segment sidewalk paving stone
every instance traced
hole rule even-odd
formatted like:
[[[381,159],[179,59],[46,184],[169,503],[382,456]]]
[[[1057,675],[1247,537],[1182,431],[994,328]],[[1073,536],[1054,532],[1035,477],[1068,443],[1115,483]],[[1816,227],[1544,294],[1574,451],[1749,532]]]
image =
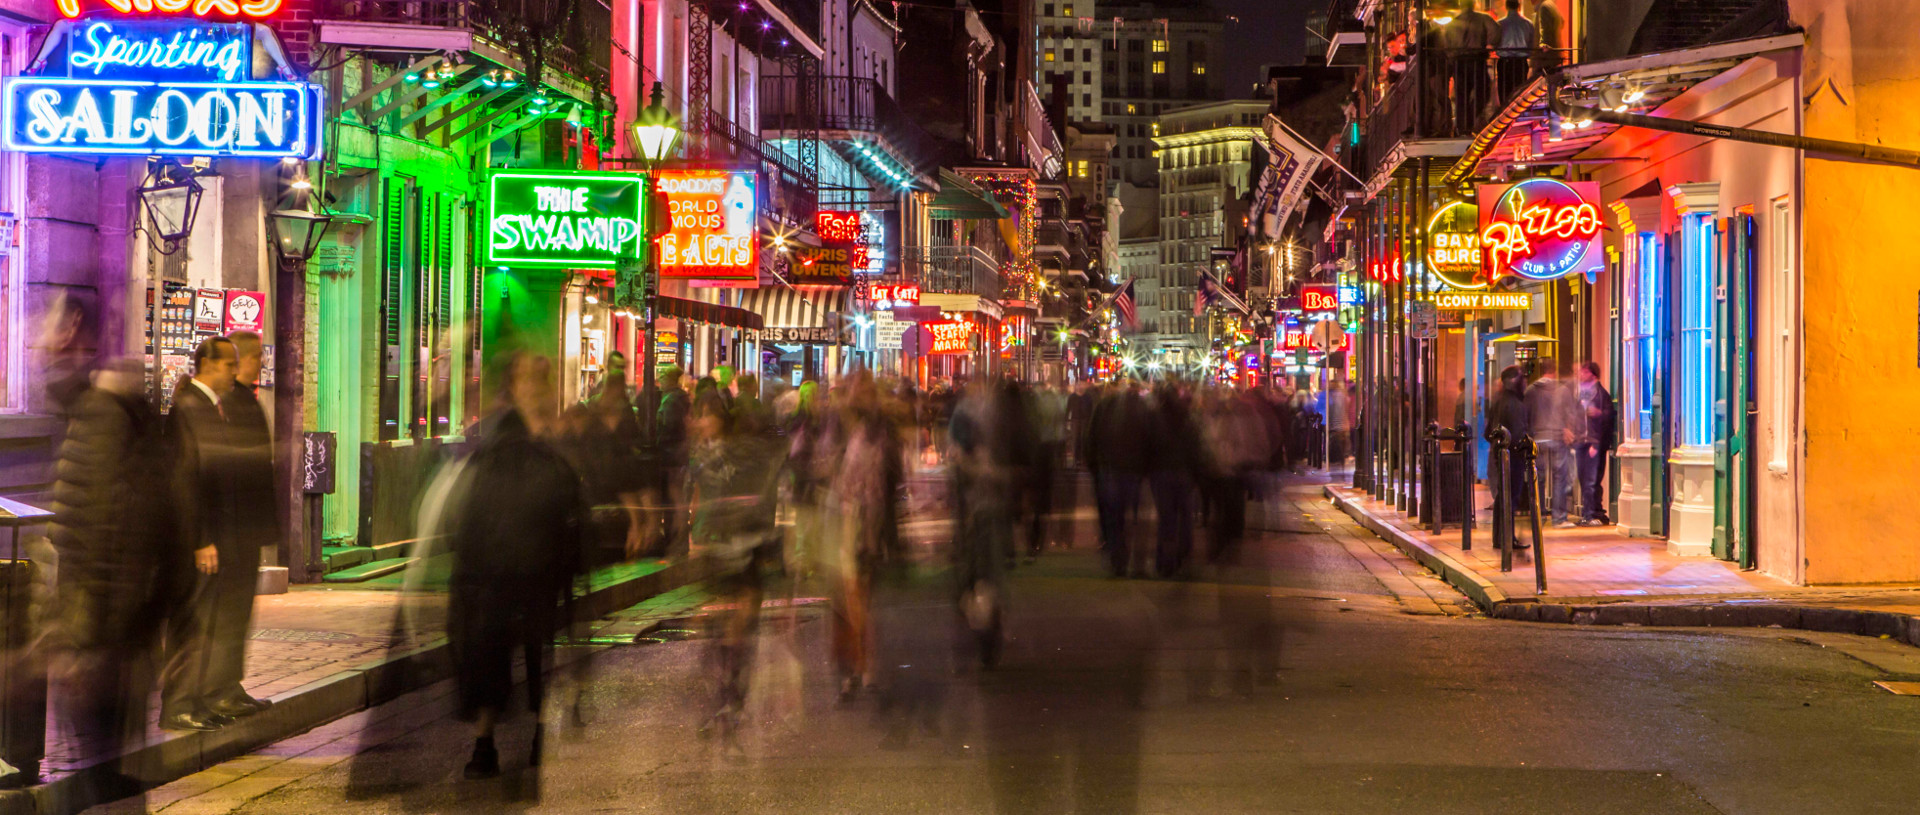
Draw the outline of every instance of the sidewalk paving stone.
[[[1612,526],[1543,530],[1548,592],[1536,594],[1532,555],[1516,552],[1511,573],[1499,571],[1500,553],[1493,547],[1489,523],[1477,522],[1471,551],[1463,551],[1457,525],[1436,535],[1390,504],[1351,488],[1329,484],[1323,493],[1334,505],[1415,560],[1433,570],[1491,616],[1502,619],[1579,624],[1702,627],[1776,627],[1887,638],[1920,646],[1920,585],[1802,587],[1716,559],[1669,555],[1665,540],[1623,536]]]

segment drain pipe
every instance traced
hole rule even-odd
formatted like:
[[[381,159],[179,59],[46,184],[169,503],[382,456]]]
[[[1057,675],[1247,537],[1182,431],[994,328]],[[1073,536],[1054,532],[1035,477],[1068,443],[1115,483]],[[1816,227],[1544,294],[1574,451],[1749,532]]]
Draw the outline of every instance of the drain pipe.
[[[1797,149],[1829,159],[1861,161],[1920,169],[1920,151],[1886,147],[1872,144],[1824,139],[1645,115],[1619,112],[1571,104],[1559,98],[1560,82],[1552,82],[1547,95],[1550,109],[1564,120],[1589,120],[1627,127],[1634,127],[1711,138]]]

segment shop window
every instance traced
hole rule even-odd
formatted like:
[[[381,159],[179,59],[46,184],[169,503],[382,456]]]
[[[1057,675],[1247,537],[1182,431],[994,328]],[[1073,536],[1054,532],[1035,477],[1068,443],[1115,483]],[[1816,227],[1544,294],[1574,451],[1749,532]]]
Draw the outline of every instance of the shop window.
[[[1677,356],[1679,364],[1679,443],[1690,446],[1709,446],[1715,438],[1714,403],[1717,393],[1716,355],[1714,348],[1714,286],[1720,259],[1718,231],[1710,214],[1696,213],[1683,216],[1682,257],[1680,287],[1680,319]]]
[[[1626,289],[1623,299],[1625,312],[1622,316],[1624,335],[1622,369],[1624,383],[1623,408],[1625,434],[1629,439],[1646,440],[1653,436],[1653,395],[1660,379],[1661,357],[1660,335],[1662,322],[1661,307],[1663,284],[1660,243],[1655,234],[1642,231],[1627,243],[1627,258],[1624,264]]]
[[[1797,374],[1793,350],[1794,304],[1797,298],[1792,213],[1789,199],[1781,198],[1773,201],[1770,220],[1771,239],[1771,284],[1766,294],[1769,302],[1772,327],[1775,336],[1770,403],[1771,422],[1774,429],[1771,441],[1770,467],[1784,471],[1793,457],[1790,430],[1795,426],[1792,390]]]

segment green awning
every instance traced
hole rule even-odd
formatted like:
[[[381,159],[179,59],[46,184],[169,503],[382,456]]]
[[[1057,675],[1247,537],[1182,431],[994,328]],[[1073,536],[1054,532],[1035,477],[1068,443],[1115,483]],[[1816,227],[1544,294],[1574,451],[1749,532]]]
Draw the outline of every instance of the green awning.
[[[939,173],[939,189],[929,207],[934,218],[946,220],[997,220],[1011,217],[1009,212],[993,198],[991,194],[943,167]]]

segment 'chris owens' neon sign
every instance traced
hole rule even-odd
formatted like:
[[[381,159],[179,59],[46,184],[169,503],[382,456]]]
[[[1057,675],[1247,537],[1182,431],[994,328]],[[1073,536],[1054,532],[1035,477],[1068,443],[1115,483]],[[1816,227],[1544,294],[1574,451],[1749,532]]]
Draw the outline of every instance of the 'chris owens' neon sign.
[[[1513,185],[1502,192],[1491,214],[1492,220],[1482,227],[1480,242],[1486,251],[1492,278],[1513,274],[1536,280],[1551,280],[1580,270],[1578,266],[1602,227],[1597,206],[1566,183],[1550,178],[1533,178]]]
[[[264,18],[272,15],[280,9],[283,0],[248,0],[244,3],[233,0],[104,0],[107,7],[122,14],[175,14],[189,12],[196,16],[214,16]],[[80,0],[56,0],[63,17],[71,18],[79,17],[83,11]]]
[[[641,175],[627,173],[503,172],[494,173],[490,180],[491,212],[488,258],[489,264],[527,267],[612,268],[624,257],[637,257],[641,247]]]

